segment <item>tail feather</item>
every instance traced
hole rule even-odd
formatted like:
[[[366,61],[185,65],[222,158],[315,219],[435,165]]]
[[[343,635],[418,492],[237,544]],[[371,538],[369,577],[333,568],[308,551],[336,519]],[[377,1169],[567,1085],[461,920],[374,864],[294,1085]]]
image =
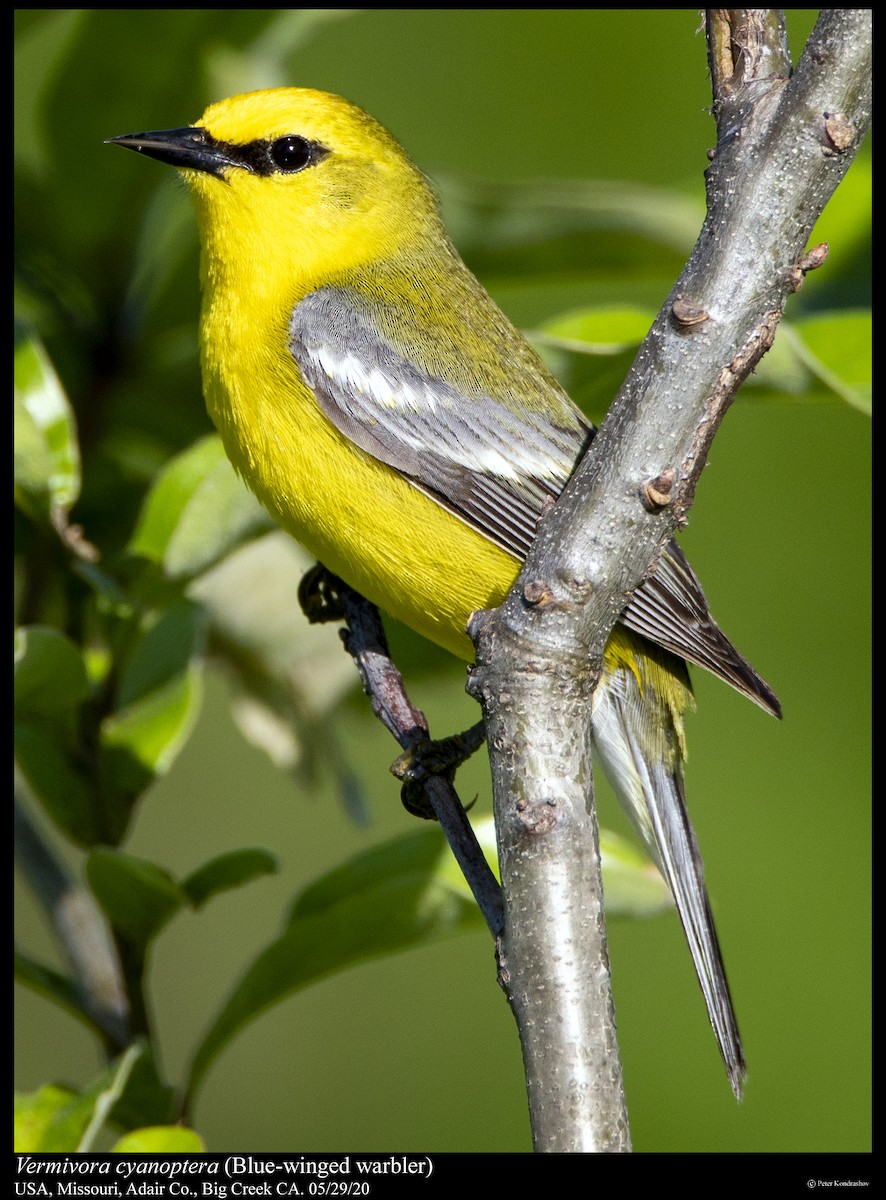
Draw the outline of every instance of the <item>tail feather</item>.
[[[741,1100],[746,1071],[743,1049],[706,888],[702,859],[686,807],[682,776],[682,742],[679,719],[647,677],[641,683],[631,670],[615,670],[604,676],[595,693],[592,727],[595,750],[609,781],[658,864],[670,888],[684,930],[709,1015],[733,1091]],[[675,678],[685,677],[685,665],[674,663]]]
[[[655,839],[658,859],[673,896],[691,953],[708,1012],[736,1099],[741,1099],[746,1075],[746,1067],[741,1040],[704,879],[704,869],[697,842],[686,808],[681,776],[658,763],[650,772],[645,772],[644,793]]]

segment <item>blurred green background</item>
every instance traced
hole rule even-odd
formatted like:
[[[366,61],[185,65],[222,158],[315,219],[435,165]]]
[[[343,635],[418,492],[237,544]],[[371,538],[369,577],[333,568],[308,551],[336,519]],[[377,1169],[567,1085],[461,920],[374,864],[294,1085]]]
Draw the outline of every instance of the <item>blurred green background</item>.
[[[21,10],[16,39],[17,234],[26,310],[42,330],[95,458],[74,518],[120,544],[130,535],[138,489],[167,458],[207,430],[195,354],[198,293],[195,240],[184,191],[166,170],[101,144],[113,134],[189,124],[210,100],[253,87],[289,83],[340,92],[381,118],[439,187],[456,243],[510,316],[530,328],[584,304],[660,305],[676,276],[703,214],[705,150],[715,139],[703,42],[695,10],[332,10]],[[768,386],[748,387],[718,434],[683,541],[720,623],[780,694],[786,718],[779,724],[696,671],[697,714],[690,718],[688,789],[750,1066],[746,1100],[737,1108],[727,1085],[675,914],[609,921],[613,980],[634,1147],[640,1151],[864,1151],[870,1149],[869,424],[867,416],[821,387],[797,394],[794,369],[774,357]],[[523,1151],[531,1148],[518,1038],[496,977],[490,940],[480,932],[352,968],[284,1001],[245,1029],[214,1065],[191,1119],[211,1150]],[[126,849],[184,873],[214,854],[244,845],[267,846],[281,858],[282,872],[173,921],[155,946],[151,987],[165,1070],[173,1081],[241,968],[275,935],[292,893],[350,853],[414,827],[386,770],[396,750],[354,688],[333,710],[337,747],[362,787],[368,824],[349,817],[331,770],[306,789],[245,739],[231,716],[229,681],[211,671],[199,725],[170,772],[142,802]],[[821,224],[832,256],[788,305],[788,317],[869,303],[869,225],[856,214],[866,202],[870,163],[864,153]],[[91,1035],[45,1001],[18,989],[15,1083],[26,1091],[54,1078],[82,1086],[102,1068]],[[463,668],[399,629],[391,637],[436,732],[447,733],[477,718],[463,691]],[[347,670],[332,630],[302,631],[326,686]],[[37,956],[53,961],[51,940],[23,888],[16,904],[20,938]],[[489,812],[488,773],[479,759],[460,776],[460,791]],[[625,212],[648,189],[659,223],[648,236]],[[787,17],[795,57],[814,21],[813,11],[792,10]],[[598,374],[586,394],[615,391],[630,354]],[[600,786],[601,822],[624,831],[620,812]],[[106,374],[116,390],[110,402],[95,389]],[[69,335],[82,322],[81,353]]]

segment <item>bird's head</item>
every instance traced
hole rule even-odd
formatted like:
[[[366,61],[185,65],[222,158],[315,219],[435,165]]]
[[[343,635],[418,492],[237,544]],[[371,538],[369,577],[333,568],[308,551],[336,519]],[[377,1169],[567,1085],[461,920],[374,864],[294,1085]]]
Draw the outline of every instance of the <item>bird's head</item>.
[[[210,106],[194,126],[115,137],[109,140],[174,166],[180,171],[195,197],[204,245],[210,246],[216,262],[247,254],[259,262],[290,261],[300,273],[321,278],[335,273],[337,265],[390,257],[404,245],[440,236],[436,199],[424,178],[393,137],[381,124],[355,105],[335,95],[309,89],[277,88],[234,96]]]

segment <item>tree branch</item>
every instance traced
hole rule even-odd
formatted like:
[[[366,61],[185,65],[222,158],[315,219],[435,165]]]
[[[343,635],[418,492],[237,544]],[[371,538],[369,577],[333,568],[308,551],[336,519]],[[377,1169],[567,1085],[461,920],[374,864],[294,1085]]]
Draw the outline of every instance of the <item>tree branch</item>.
[[[475,615],[471,628],[478,654],[468,689],[482,702],[489,740],[505,909],[504,972],[521,1035],[536,1149],[545,1150],[627,1150],[629,1141],[609,984],[587,717],[608,634],[633,591],[651,570],[674,531],[683,526],[713,435],[742,382],[771,344],[787,298],[826,251],[803,252],[815,221],[848,167],[871,122],[871,11],[825,9],[789,82],[781,22],[765,10],[714,10],[707,20],[719,140],[707,177],[708,215],[687,266],[664,304],[587,456],[551,512],[546,514],[515,586],[499,610]]]

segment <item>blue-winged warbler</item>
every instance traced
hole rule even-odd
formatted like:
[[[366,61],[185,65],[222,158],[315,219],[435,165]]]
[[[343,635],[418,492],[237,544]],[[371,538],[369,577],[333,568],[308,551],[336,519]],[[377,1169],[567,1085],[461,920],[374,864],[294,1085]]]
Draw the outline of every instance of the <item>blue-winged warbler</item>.
[[[594,429],[463,263],[443,229],[434,192],[391,134],[362,110],[339,97],[312,90],[281,88],[233,97],[210,106],[196,125],[110,139],[178,168],[194,196],[202,246],[202,366],[207,407],[236,470],[278,521],[324,565],[381,608],[464,659],[473,655],[465,627],[472,610],[497,606],[512,585],[546,501],[560,494]],[[693,702],[686,661],[701,665],[777,715],[778,699],[714,624],[700,585],[677,545],[672,542],[653,576],[633,595],[609,641],[591,718],[596,755],[671,887],[732,1087],[740,1095],[746,1068],[704,881],[702,863],[683,797],[684,710]]]

